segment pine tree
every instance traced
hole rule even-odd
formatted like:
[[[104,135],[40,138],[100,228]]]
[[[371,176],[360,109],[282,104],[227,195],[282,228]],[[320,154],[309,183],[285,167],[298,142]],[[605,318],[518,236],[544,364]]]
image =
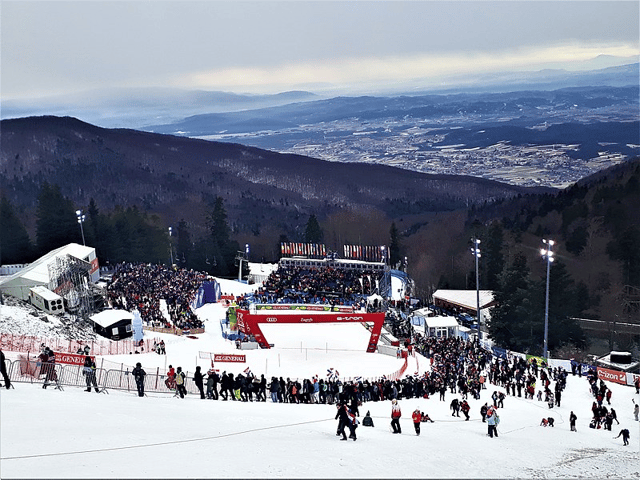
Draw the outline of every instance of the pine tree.
[[[12,204],[3,196],[0,202],[0,265],[7,264],[25,263],[32,260],[32,247],[30,238],[26,229],[15,212]]]
[[[390,235],[389,256],[390,264],[392,267],[401,262],[400,244],[399,237],[399,233],[394,221],[390,229]]]
[[[489,333],[491,337],[497,344],[507,348],[522,351],[530,351],[535,338],[543,339],[543,332],[540,328],[541,320],[537,316],[540,309],[536,306],[539,302],[539,291],[530,279],[530,272],[525,255],[520,252],[515,255],[512,263],[499,277],[499,288],[494,291],[494,298],[497,304],[491,311],[491,319],[489,323]]]
[[[50,185],[46,182],[44,182],[39,193],[36,214],[37,218],[36,225],[36,237],[37,249],[40,255],[42,255],[52,250],[73,242],[82,243],[81,232],[77,220],[74,207],[71,201],[63,196],[58,185]]]
[[[186,268],[190,261],[192,250],[191,238],[185,221],[181,218],[177,228],[177,236],[176,263],[183,268]]]
[[[502,226],[496,222],[490,226],[484,248],[481,249],[485,260],[486,282],[484,285],[484,289],[494,290],[499,287],[499,277],[504,268],[504,259],[503,252],[504,248],[503,241],[503,231]]]
[[[306,225],[304,236],[305,243],[313,243],[315,244],[322,243],[323,237],[323,232],[319,224],[315,214],[311,214]]]
[[[210,218],[211,226],[212,252],[217,264],[213,270],[220,276],[231,276],[235,268],[235,256],[239,248],[238,242],[230,240],[231,230],[229,226],[223,200],[221,197],[216,197],[212,213]]]

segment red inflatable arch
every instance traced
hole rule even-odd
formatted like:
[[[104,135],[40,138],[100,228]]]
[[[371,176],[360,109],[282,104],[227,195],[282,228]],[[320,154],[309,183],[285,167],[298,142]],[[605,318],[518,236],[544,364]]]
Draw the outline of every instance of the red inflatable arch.
[[[274,306],[274,310],[266,309],[252,312],[240,309],[236,310],[238,330],[245,334],[253,335],[262,348],[271,348],[260,328],[260,323],[284,323],[288,324],[305,323],[342,323],[355,322],[372,324],[371,334],[367,349],[368,353],[375,353],[384,321],[385,316],[384,312],[372,313],[364,313],[348,311],[330,312],[317,312],[300,309],[306,307],[300,307],[284,313]],[[313,305],[305,308],[313,309]]]

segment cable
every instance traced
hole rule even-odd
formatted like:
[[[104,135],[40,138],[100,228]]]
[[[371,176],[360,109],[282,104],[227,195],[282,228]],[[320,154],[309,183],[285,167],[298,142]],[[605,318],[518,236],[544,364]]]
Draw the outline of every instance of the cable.
[[[123,450],[178,444],[212,440],[240,435],[267,430],[272,430],[282,428],[286,428],[309,424],[324,422],[334,420],[334,418],[325,419],[294,423],[274,426],[257,428],[253,429],[230,433],[213,436],[182,440],[171,441],[127,446],[95,449],[67,452],[49,453],[29,455],[9,457],[0,457],[0,460],[15,460],[72,455]]]

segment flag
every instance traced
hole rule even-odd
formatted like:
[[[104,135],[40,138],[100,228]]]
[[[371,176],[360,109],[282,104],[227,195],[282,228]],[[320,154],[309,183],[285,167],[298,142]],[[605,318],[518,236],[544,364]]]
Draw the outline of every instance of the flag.
[[[252,377],[253,375],[249,367],[247,367],[244,371],[245,375],[249,377]]]

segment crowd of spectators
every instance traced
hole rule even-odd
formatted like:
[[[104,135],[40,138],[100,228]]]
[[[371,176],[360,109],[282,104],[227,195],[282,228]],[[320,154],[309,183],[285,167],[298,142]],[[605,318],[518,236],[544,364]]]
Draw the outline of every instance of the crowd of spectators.
[[[109,304],[114,308],[122,308],[128,310],[138,309],[142,319],[145,324],[158,327],[189,329],[202,327],[202,323],[191,308],[191,304],[202,282],[207,278],[206,274],[185,269],[168,267],[164,265],[125,263],[119,263],[115,268],[111,280],[107,286],[107,295]],[[170,319],[165,318],[160,308],[160,302],[163,298],[166,302],[167,308]]]
[[[354,306],[365,307],[367,295],[377,292],[382,273],[371,270],[358,271],[329,267],[286,267],[281,265],[272,272],[264,283],[253,295],[253,301],[257,303],[287,303],[324,304]]]

